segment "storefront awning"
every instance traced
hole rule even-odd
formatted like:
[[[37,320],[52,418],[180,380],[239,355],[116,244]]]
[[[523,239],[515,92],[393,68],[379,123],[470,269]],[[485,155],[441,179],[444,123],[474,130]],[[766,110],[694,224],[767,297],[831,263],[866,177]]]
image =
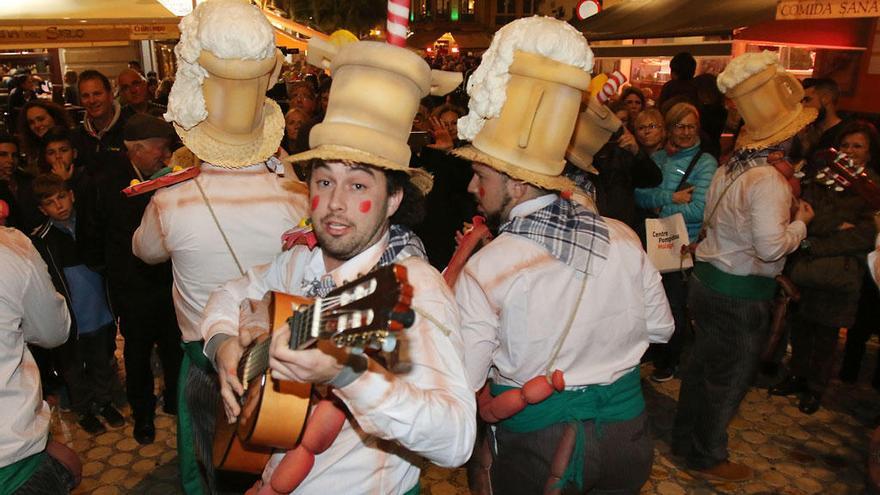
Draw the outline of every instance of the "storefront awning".
[[[776,20],[777,0],[741,0],[719,1],[693,0],[627,0],[611,7],[583,21],[572,22],[574,26],[583,32],[589,41],[636,39],[674,38],[696,36],[720,36],[731,39],[770,44],[798,45],[818,48],[841,49],[866,49],[873,19],[866,18],[791,20]],[[655,55],[660,46],[647,45],[641,48],[630,47],[626,49],[648,51]],[[609,51],[621,50],[615,47]]]
[[[575,27],[584,33],[589,41],[697,36],[728,35],[741,28],[773,20],[776,13],[777,0],[730,0],[726,1],[710,0],[627,0],[612,6],[585,20],[571,22]]]
[[[136,23],[179,23],[179,18],[164,7],[156,0],[123,1],[117,0],[5,0],[0,3],[0,25],[45,24],[113,24]]]

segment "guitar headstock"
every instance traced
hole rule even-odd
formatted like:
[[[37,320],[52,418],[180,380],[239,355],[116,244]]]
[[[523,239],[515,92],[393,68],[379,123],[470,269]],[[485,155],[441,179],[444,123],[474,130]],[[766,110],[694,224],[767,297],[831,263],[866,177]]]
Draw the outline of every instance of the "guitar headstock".
[[[413,292],[412,286],[408,283],[406,268],[401,265],[392,264],[377,269],[330,292],[326,297],[316,299],[314,305],[302,309],[291,321],[291,329],[296,333],[295,324],[312,338],[331,340],[338,347],[372,348],[390,352],[396,345],[396,333],[412,325],[416,316],[410,308]],[[290,343],[295,344],[293,337]]]
[[[864,166],[856,166],[850,158],[845,154],[833,148],[830,148],[816,153],[817,160],[826,165],[819,169],[815,177],[816,181],[828,187],[833,187],[835,191],[841,192],[851,187],[854,182],[864,175],[865,170]]]

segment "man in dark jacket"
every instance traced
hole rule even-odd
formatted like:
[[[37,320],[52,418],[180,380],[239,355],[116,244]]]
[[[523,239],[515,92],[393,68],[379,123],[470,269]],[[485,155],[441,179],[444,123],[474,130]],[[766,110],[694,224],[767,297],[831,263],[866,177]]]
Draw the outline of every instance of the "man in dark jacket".
[[[151,198],[151,193],[130,197],[123,196],[120,191],[129,186],[133,179],[144,180],[166,165],[172,154],[168,147],[175,133],[170,125],[154,117],[138,114],[126,123],[124,136],[130,159],[118,155],[106,165],[98,180],[93,223],[87,230],[91,247],[89,254],[94,263],[105,264],[112,305],[120,318],[120,329],[125,339],[124,357],[126,370],[126,390],[135,423],[134,436],[139,443],[151,443],[155,437],[154,421],[156,401],[150,359],[153,347],[157,344],[164,375],[164,410],[169,413],[176,413],[176,388],[182,352],[179,346],[180,334],[174,311],[171,292],[172,276],[170,263],[148,265],[132,254],[132,237]]]
[[[128,118],[135,112],[131,109],[124,109],[114,100],[110,81],[106,76],[95,70],[86,70],[81,73],[78,82],[78,87],[81,103],[86,109],[85,118],[77,129],[77,143],[79,158],[91,174],[101,173],[110,161],[125,154],[123,142],[123,129]]]

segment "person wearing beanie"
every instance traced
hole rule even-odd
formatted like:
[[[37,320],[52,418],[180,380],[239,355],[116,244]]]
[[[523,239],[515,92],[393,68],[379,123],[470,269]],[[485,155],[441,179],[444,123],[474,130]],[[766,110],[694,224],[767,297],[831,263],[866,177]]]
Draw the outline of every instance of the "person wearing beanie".
[[[121,135],[128,155],[115,157],[96,179],[95,191],[83,207],[90,209],[79,219],[86,224],[78,227],[82,231],[86,262],[91,267],[102,267],[108,283],[111,306],[119,319],[119,328],[125,340],[124,352],[126,392],[134,421],[133,437],[141,444],[151,444],[155,438],[154,420],[157,400],[153,392],[154,377],[151,365],[152,349],[157,346],[163,372],[163,409],[167,414],[176,412],[177,380],[182,354],[179,344],[180,333],[171,297],[171,266],[168,262],[151,266],[138,259],[132,252],[132,237],[153,193],[128,198],[120,192],[134,181],[144,181],[162,174],[169,165],[172,145],[177,139],[171,126],[158,118],[143,114],[136,114],[127,119]]]
[[[464,357],[469,386],[480,393],[480,417],[491,424],[489,445],[493,445],[489,474],[494,493],[521,494],[560,492],[638,493],[651,474],[653,447],[640,383],[639,362],[649,343],[666,342],[675,327],[658,272],[649,261],[635,233],[622,222],[601,216],[570,199],[579,194],[571,180],[562,174],[592,64],[592,53],[584,37],[565,22],[534,16],[512,22],[498,31],[468,85],[470,113],[458,122],[459,137],[472,143],[452,153],[471,162],[474,174],[468,188],[497,236],[468,260],[454,288],[462,319],[461,335],[467,350]],[[597,148],[577,145],[568,158],[585,169],[589,163],[580,152]],[[616,126],[598,125],[607,132],[597,140],[600,147]],[[512,408],[511,397],[520,400]]]

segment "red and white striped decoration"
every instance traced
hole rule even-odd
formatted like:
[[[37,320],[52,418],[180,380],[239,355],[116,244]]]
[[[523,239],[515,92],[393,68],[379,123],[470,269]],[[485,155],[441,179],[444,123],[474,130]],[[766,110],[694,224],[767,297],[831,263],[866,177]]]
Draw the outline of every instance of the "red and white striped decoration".
[[[600,103],[606,103],[619,89],[627,80],[626,76],[619,71],[614,71],[603,86],[597,97]]]
[[[410,0],[388,0],[386,33],[386,41],[390,44],[401,47],[405,47],[407,35],[410,12]]]

